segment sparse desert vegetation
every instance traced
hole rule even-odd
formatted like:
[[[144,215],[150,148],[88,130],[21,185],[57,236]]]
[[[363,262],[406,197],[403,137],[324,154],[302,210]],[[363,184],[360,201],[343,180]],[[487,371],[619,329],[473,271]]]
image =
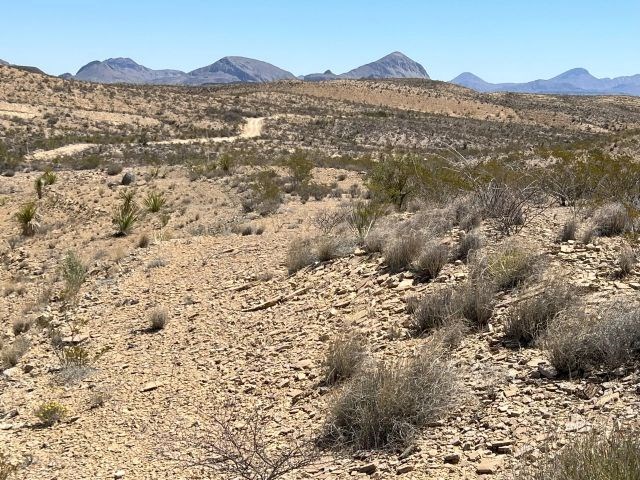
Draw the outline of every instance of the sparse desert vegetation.
[[[634,97],[564,97],[498,93],[486,95],[449,84],[422,80],[344,80],[316,83],[296,81],[190,87],[89,84],[0,66],[0,323],[0,451],[0,477],[37,479],[116,478],[375,478],[510,479],[522,469],[531,479],[590,478],[582,472],[595,472],[605,479],[635,478],[636,438],[621,432],[637,432],[639,344],[638,199],[640,104]],[[592,438],[587,434],[614,417],[621,427],[617,434]],[[611,476],[616,464],[626,476]]]

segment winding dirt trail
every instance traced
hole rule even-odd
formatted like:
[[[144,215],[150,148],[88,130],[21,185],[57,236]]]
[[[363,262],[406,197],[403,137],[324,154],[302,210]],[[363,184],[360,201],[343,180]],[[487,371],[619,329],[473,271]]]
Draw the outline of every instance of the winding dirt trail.
[[[205,137],[190,139],[172,139],[160,141],[149,142],[150,145],[158,145],[203,144],[210,143],[231,142],[240,139],[246,139],[260,137],[262,134],[265,117],[258,117],[256,118],[247,118],[240,134],[236,136],[224,137],[213,137],[209,138]],[[41,150],[34,152],[26,157],[29,160],[43,160],[45,161],[84,152],[100,144],[79,143],[77,144],[72,144],[49,150]],[[115,146],[134,145],[133,144],[121,144]]]

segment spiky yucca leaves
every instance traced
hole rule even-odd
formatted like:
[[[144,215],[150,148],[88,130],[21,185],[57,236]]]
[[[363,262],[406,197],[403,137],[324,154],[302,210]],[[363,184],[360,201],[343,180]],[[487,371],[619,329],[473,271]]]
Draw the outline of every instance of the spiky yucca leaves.
[[[23,236],[33,236],[37,231],[40,225],[39,222],[38,208],[35,202],[29,202],[21,207],[15,216],[20,225]]]
[[[155,213],[160,211],[166,204],[166,199],[163,193],[155,191],[149,192],[144,201],[146,207],[149,212]]]
[[[134,191],[123,191],[120,196],[122,200],[122,202],[120,206],[116,208],[112,220],[117,229],[116,236],[127,236],[132,230],[134,225],[139,218],[139,208],[134,200]]]

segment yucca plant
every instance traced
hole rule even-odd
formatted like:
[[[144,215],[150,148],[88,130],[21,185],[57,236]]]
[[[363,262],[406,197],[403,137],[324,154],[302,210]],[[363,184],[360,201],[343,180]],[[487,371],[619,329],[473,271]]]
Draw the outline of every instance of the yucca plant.
[[[134,200],[134,191],[126,191],[121,194],[122,203],[115,211],[112,220],[117,229],[116,236],[125,236],[129,234],[133,228],[139,217],[139,209]]]
[[[15,216],[22,229],[22,234],[25,236],[33,236],[39,228],[37,206],[35,202],[29,202],[21,207]]]
[[[34,182],[34,188],[36,192],[38,199],[40,199],[43,197],[44,187],[44,181],[42,177],[38,177]]]
[[[147,197],[145,198],[144,202],[149,212],[155,213],[161,210],[165,206],[166,202],[166,198],[162,192],[153,191],[148,193]]]
[[[41,177],[45,186],[47,186],[55,184],[57,180],[57,174],[56,174],[50,170],[46,170]]]

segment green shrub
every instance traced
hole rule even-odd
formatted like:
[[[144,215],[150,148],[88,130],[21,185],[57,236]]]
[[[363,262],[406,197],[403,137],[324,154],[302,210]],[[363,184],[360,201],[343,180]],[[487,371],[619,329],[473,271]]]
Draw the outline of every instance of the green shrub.
[[[419,162],[416,156],[410,155],[386,155],[374,166],[366,180],[366,185],[372,193],[374,199],[380,202],[392,204],[398,209],[402,209],[408,198],[416,189],[415,183],[416,179],[416,166]]]
[[[308,153],[302,150],[298,150],[292,154],[285,160],[284,164],[288,169],[291,177],[296,187],[309,182],[311,178],[311,173],[314,167],[313,163],[310,159]]]
[[[67,298],[75,296],[86,279],[87,268],[75,252],[71,251],[68,251],[62,263],[61,268],[62,275],[65,282],[65,289],[64,293]]]
[[[57,181],[57,174],[50,170],[48,170],[44,172],[40,178],[42,179],[45,186],[49,186],[55,184]]]
[[[380,205],[375,203],[362,201],[356,201],[351,207],[346,216],[346,220],[356,236],[359,242],[363,243],[366,239],[380,217],[384,215],[384,210]]]
[[[43,425],[49,427],[62,420],[66,416],[68,411],[67,408],[58,402],[54,401],[48,401],[39,405],[35,412],[36,417],[40,420]]]
[[[149,212],[155,213],[160,211],[164,207],[166,203],[166,199],[163,193],[155,191],[150,191],[147,195],[144,201],[146,207]]]
[[[327,426],[326,439],[333,444],[355,449],[377,449],[405,446],[413,441],[417,431],[428,424],[441,418],[458,406],[461,392],[457,373],[449,363],[443,359],[443,354],[437,347],[424,351],[412,358],[391,363],[382,362],[363,369],[347,384],[332,406]]]
[[[536,274],[540,265],[540,257],[518,246],[512,245],[507,245],[502,250],[483,258],[478,258],[472,268],[472,274],[478,282],[479,280],[487,281],[494,285],[498,290],[510,290],[521,285],[532,276]]]
[[[134,191],[123,191],[120,196],[122,201],[120,206],[116,208],[112,218],[113,224],[117,227],[116,236],[127,236],[132,230],[139,217],[139,209],[134,200]]]
[[[21,207],[17,213],[16,218],[21,228],[23,236],[33,236],[37,231],[40,226],[39,221],[38,209],[35,202],[29,202]]]

